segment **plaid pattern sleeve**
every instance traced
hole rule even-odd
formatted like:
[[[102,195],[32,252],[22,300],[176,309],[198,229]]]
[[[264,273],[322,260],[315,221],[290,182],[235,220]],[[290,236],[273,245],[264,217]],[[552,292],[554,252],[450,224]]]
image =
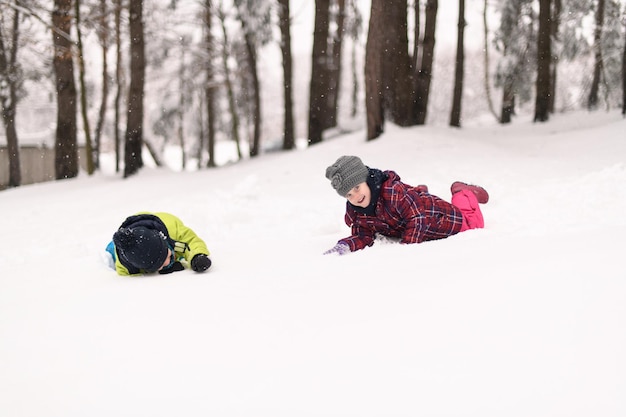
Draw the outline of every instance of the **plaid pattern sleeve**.
[[[351,227],[351,236],[342,239],[338,242],[347,244],[350,248],[351,252],[362,249],[373,244],[375,239],[376,227],[372,227],[372,222],[367,220],[367,218],[376,219],[371,216],[366,216],[358,213],[347,204],[346,213],[344,219],[347,225]]]

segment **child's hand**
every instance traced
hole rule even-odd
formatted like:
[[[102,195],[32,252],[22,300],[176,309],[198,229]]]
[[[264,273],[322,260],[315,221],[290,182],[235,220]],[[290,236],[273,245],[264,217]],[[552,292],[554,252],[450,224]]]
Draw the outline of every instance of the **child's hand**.
[[[204,272],[210,267],[212,262],[208,256],[204,254],[197,254],[192,258],[191,265],[192,269],[197,272]]]
[[[176,261],[170,267],[162,269],[157,272],[160,274],[169,274],[175,272],[184,270],[183,266],[180,262]]]
[[[338,243],[332,248],[324,252],[323,254],[326,255],[335,253],[339,255],[343,255],[348,253],[350,252],[350,248],[347,244],[343,243]]]

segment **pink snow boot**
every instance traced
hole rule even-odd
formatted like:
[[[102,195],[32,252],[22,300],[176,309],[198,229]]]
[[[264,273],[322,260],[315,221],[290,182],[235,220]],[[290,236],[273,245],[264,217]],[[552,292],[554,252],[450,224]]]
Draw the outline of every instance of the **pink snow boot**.
[[[460,191],[465,190],[471,191],[476,197],[479,203],[483,204],[487,203],[489,199],[489,195],[485,189],[479,186],[467,184],[459,181],[455,181],[451,186],[451,191],[452,195],[453,195]]]

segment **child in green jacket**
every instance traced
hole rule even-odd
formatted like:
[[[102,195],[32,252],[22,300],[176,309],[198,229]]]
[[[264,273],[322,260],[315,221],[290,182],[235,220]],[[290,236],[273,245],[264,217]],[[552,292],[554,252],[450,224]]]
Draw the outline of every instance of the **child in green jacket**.
[[[183,224],[179,218],[169,213],[160,212],[154,213],[145,212],[128,217],[121,225],[114,235],[106,250],[111,256],[110,262],[118,274],[124,276],[158,272],[164,274],[184,270],[186,266],[197,272],[204,272],[211,266],[211,262],[206,244],[193,230]]]

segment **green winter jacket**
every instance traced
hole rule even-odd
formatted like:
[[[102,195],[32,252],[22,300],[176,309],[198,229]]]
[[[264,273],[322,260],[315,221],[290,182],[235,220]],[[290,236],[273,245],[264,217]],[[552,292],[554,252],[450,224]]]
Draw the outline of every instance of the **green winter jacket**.
[[[190,228],[184,225],[181,219],[172,214],[164,212],[141,212],[128,218],[120,227],[130,227],[134,224],[152,216],[155,216],[162,221],[166,228],[168,237],[174,242],[174,250],[176,258],[185,268],[189,268],[190,263],[195,255],[200,254],[211,255],[204,241]],[[127,267],[121,263],[120,256],[115,256],[115,269],[118,274],[124,276],[135,276],[143,274],[144,271],[135,272],[131,273]]]

